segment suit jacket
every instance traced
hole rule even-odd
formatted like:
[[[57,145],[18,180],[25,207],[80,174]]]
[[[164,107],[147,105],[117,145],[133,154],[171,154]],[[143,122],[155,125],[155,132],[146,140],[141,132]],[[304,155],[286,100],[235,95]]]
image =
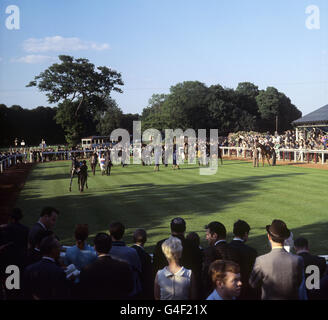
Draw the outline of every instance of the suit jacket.
[[[321,279],[324,275],[326,270],[326,262],[324,258],[317,256],[311,254],[307,252],[303,252],[299,254],[298,255],[302,257],[304,262],[304,268],[305,278],[309,275],[305,273],[306,269],[309,265],[314,265],[318,267],[320,271],[320,277]],[[315,290],[305,290],[307,291],[307,295],[309,300],[314,300],[318,299],[318,294],[319,294],[318,290],[313,289]]]
[[[303,258],[304,262],[304,272],[309,265],[317,265],[320,271],[320,277],[321,279],[324,275],[326,270],[326,260],[322,257],[316,256],[311,254],[307,252],[303,252],[298,255],[301,256]]]
[[[231,246],[224,240],[222,240],[214,246],[211,246],[204,249],[203,253],[202,276],[202,286],[203,284],[202,292],[203,298],[207,298],[211,293],[213,289],[212,281],[209,275],[209,270],[210,264],[216,260],[229,260],[234,262],[239,263],[238,256],[239,258],[237,249]]]
[[[35,263],[41,260],[42,259],[42,255],[40,251],[39,251],[34,248],[29,248],[27,254],[27,256],[25,260],[24,266],[26,267]]]
[[[19,223],[9,223],[2,231],[2,237],[1,242],[4,244],[9,243],[10,245],[5,249],[3,253],[2,260],[4,265],[15,265],[23,267],[27,252],[27,244],[29,229],[25,226]]]
[[[304,263],[302,258],[296,255],[289,253],[283,248],[275,248],[277,249],[272,249],[270,253],[257,257],[255,264],[250,277],[249,284],[254,288],[261,287],[261,296],[262,300],[299,300],[299,289],[303,279],[303,273]]]
[[[139,257],[141,264],[141,271],[140,278],[141,276],[142,293],[140,297],[142,299],[154,299],[154,289],[153,272],[153,268],[151,258],[150,256],[144,249],[137,245],[133,245],[132,248],[135,249]]]
[[[46,229],[38,222],[32,226],[32,227],[29,232],[28,238],[29,244],[30,242],[31,247],[35,247],[36,240],[35,240],[38,234],[38,233],[46,231],[48,229]]]
[[[44,258],[39,261],[29,266],[25,269],[22,288],[24,288],[25,292],[26,299],[33,299],[33,295],[34,296],[41,300],[57,300],[68,299],[70,296],[70,282],[66,279],[66,275],[63,269],[56,264],[56,263]]]
[[[180,239],[182,244],[183,249],[180,263],[187,269],[191,269],[196,277],[200,277],[201,269],[202,258],[200,249],[192,242],[184,237],[183,235],[175,236]],[[157,243],[154,251],[153,262],[154,276],[156,276],[158,270],[162,269],[169,264],[168,263],[166,258],[161,248],[162,244],[166,239],[163,239]]]
[[[233,240],[230,242],[230,246],[236,249],[237,258],[240,270],[242,285],[243,283],[241,293],[238,299],[243,300],[249,300],[256,299],[257,295],[255,291],[250,287],[249,283],[249,278],[253,268],[257,255],[257,251],[253,248],[247,245],[243,241],[237,240]]]
[[[80,282],[78,285],[79,299],[95,300],[120,300],[127,299],[134,286],[132,272],[131,268],[128,263],[116,260],[108,256],[101,256],[94,262],[82,269],[80,275]]]

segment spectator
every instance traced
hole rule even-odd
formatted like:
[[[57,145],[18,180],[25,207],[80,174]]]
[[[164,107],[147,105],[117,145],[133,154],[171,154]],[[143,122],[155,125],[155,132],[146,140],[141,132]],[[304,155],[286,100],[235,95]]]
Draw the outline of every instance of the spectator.
[[[91,246],[86,243],[88,236],[88,224],[78,224],[75,229],[75,233],[76,245],[73,246],[67,249],[64,262],[66,266],[67,265],[74,264],[77,269],[80,270],[85,266],[95,261],[97,257],[95,250]]]
[[[45,231],[44,230],[39,232],[38,232],[35,237],[35,244],[33,248],[31,247],[29,247],[24,265],[27,266],[35,263],[41,260],[42,259],[42,255],[40,249],[40,245],[43,239],[52,235],[53,235],[53,232],[49,230]]]
[[[145,251],[144,246],[147,240],[147,232],[143,229],[137,229],[134,233],[133,238],[134,244],[131,248],[135,249],[139,257],[141,264],[141,272],[140,276],[142,288],[142,292],[139,299],[153,299],[154,297],[153,280],[152,273],[153,275],[151,256]]]
[[[192,278],[192,271],[181,266],[179,262],[183,249],[181,240],[176,237],[172,236],[164,241],[161,246],[164,254],[168,262],[168,266],[165,267],[157,272],[155,279],[154,294],[156,300],[187,300],[195,297],[196,289],[194,286],[194,281]]]
[[[299,289],[303,280],[303,270],[304,266],[303,259],[300,257],[287,252],[283,247],[284,241],[290,236],[290,232],[284,222],[280,220],[273,220],[271,225],[266,226],[269,241],[270,241],[272,249],[270,253],[260,256],[256,259],[254,267],[249,280],[250,285],[254,288],[261,287],[262,295],[262,300],[299,300]]]
[[[235,248],[238,256],[237,260],[240,267],[241,279],[243,285],[239,299],[243,300],[247,300],[256,299],[257,296],[255,291],[249,286],[248,281],[254,265],[257,255],[257,251],[251,247],[245,244],[247,242],[250,230],[251,229],[248,223],[242,220],[239,220],[234,223],[233,229],[234,239],[230,242],[230,246]]]
[[[186,230],[186,224],[184,219],[178,217],[171,220],[171,225],[170,223],[171,231],[171,236],[178,238],[181,241],[183,249],[180,262],[181,265],[188,269],[191,269],[193,273],[195,281],[195,286],[200,287],[201,262],[202,262],[201,252],[199,248],[192,243],[191,241],[186,239],[184,235]],[[156,275],[157,271],[164,268],[168,263],[162,249],[162,244],[167,239],[163,239],[157,243],[155,247],[153,261],[154,275]]]
[[[42,240],[40,247],[42,258],[40,261],[27,267],[24,274],[24,286],[27,299],[42,300],[53,300],[68,299],[70,295],[70,284],[63,269],[56,264],[56,261],[59,257],[61,247],[58,240],[53,236],[48,236]]]
[[[326,267],[326,262],[324,258],[310,254],[309,249],[308,240],[304,238],[300,237],[294,241],[294,245],[297,256],[298,255],[302,257],[304,261],[304,272],[306,276],[306,268],[311,265],[317,266],[320,272],[320,278],[321,278],[325,275]],[[311,290],[307,290],[307,295],[309,300],[312,300],[317,299],[318,294],[317,290],[313,289]]]
[[[80,275],[80,282],[78,285],[79,299],[96,300],[118,300],[127,299],[132,290],[134,285],[132,273],[129,264],[112,258],[109,254],[112,247],[112,240],[110,236],[104,233],[98,233],[94,240],[95,250],[98,256],[97,260],[82,269]]]
[[[123,224],[119,222],[115,222],[110,225],[109,229],[112,240],[112,247],[110,251],[110,254],[112,258],[123,261],[128,263],[132,269],[133,272],[134,286],[133,290],[131,292],[131,297],[135,298],[139,298],[142,289],[140,276],[141,272],[141,263],[138,255],[135,249],[126,246],[125,242],[122,240],[125,230],[125,228]]]
[[[203,258],[202,276],[203,292],[203,297],[206,298],[210,293],[212,289],[212,282],[209,276],[209,268],[210,264],[216,260],[231,260],[238,263],[238,257],[236,249],[233,247],[229,246],[226,240],[226,230],[225,226],[221,222],[214,221],[205,226],[206,232],[206,240],[208,241],[209,247],[204,249]]]
[[[241,294],[242,284],[239,265],[232,261],[217,260],[212,262],[209,269],[210,278],[211,278],[214,288],[213,292],[208,296],[207,300],[234,300]]]
[[[59,214],[58,210],[52,207],[46,207],[42,209],[42,210],[39,221],[32,226],[29,233],[29,243],[31,247],[35,247],[35,241],[36,235],[40,232],[44,231],[51,230],[53,229],[56,223],[57,218]]]

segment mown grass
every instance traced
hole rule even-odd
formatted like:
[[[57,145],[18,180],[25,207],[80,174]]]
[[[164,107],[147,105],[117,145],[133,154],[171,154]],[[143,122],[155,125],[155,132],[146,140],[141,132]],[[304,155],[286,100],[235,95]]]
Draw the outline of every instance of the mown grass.
[[[61,211],[55,230],[63,244],[74,244],[74,226],[78,223],[89,223],[90,241],[97,232],[108,231],[109,224],[114,221],[121,221],[127,226],[125,239],[128,244],[132,244],[132,233],[137,228],[143,228],[147,230],[149,237],[146,247],[150,253],[155,243],[169,234],[169,224],[172,217],[181,216],[187,221],[187,232],[196,231],[202,239],[202,245],[206,246],[204,225],[215,220],[222,222],[227,229],[230,241],[233,223],[238,219],[246,220],[252,228],[250,235],[249,244],[257,249],[260,254],[269,250],[264,227],[276,218],[284,220],[292,231],[295,237],[303,235],[309,239],[312,251],[317,254],[328,254],[328,192],[327,187],[328,171],[288,166],[265,167],[253,168],[251,163],[240,161],[225,161],[223,166],[220,165],[216,174],[207,176],[200,175],[198,165],[183,165],[179,171],[161,166],[160,172],[154,172],[152,167],[144,167],[140,165],[131,165],[127,167],[113,166],[111,176],[101,176],[99,168],[95,176],[89,175],[88,183],[89,187],[82,195],[78,190],[76,178],[73,182],[73,191],[68,193],[70,161],[38,164],[30,174],[17,202],[17,206],[21,207],[25,215],[23,223],[30,226],[37,220],[42,207],[49,205],[54,206]]]

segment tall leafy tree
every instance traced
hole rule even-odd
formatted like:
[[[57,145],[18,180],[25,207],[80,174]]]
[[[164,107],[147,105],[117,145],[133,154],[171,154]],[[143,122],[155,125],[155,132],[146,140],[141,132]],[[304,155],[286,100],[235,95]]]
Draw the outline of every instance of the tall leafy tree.
[[[111,91],[123,92],[119,87],[124,84],[121,78],[121,74],[105,66],[95,68],[94,64],[90,63],[88,59],[82,58],[74,59],[74,57],[63,55],[59,56],[60,63],[55,63],[35,77],[26,87],[36,87],[41,91],[46,93],[49,103],[55,103],[69,101],[70,103],[77,102],[75,112],[76,117],[83,103],[87,104],[90,108],[95,107],[99,107],[99,99],[103,100],[109,97]]]

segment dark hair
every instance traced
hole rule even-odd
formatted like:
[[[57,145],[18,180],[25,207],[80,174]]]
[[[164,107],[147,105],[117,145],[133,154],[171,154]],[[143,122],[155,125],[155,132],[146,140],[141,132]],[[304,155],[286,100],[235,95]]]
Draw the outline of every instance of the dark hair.
[[[239,237],[243,237],[245,234],[246,233],[248,234],[251,228],[247,222],[242,220],[239,220],[234,223],[233,230],[234,235]]]
[[[44,215],[51,216],[53,211],[54,212],[55,212],[58,216],[59,212],[56,208],[52,207],[44,207],[41,212],[40,217],[46,216]]]
[[[49,235],[51,236],[48,236],[43,239],[42,240],[40,244],[40,251],[42,255],[46,255],[51,254],[52,250],[57,247],[58,243],[58,241],[53,235]]]
[[[171,228],[171,232],[180,233],[184,233],[186,229],[186,224],[184,219],[179,217],[172,219],[171,222],[170,226]]]
[[[142,244],[146,243],[147,239],[147,234],[145,230],[143,229],[137,229],[134,233],[133,237],[133,241],[136,243],[142,243]]]
[[[123,236],[125,231],[125,227],[122,223],[118,222],[115,222],[111,224],[109,228],[110,235],[114,237],[117,241],[118,240],[122,239]]]
[[[227,272],[231,272],[236,274],[240,273],[240,268],[238,264],[232,261],[224,260],[214,260],[216,261],[212,262],[209,268],[209,274],[211,279],[214,286],[215,286],[217,280],[224,282],[226,275]]]
[[[112,240],[111,238],[108,234],[104,233],[98,233],[95,238],[94,241],[95,248],[97,252],[101,253],[108,254],[112,247]]]
[[[294,241],[294,247],[301,248],[308,248],[308,240],[306,238],[300,237],[298,238]]]
[[[199,235],[195,232],[191,232],[187,235],[186,239],[187,239],[197,246],[198,248],[200,244],[200,239]]]
[[[88,231],[88,225],[86,224],[77,224],[75,230],[75,238],[77,241],[81,241],[81,242],[85,241],[88,237],[89,232]]]
[[[226,230],[225,226],[221,223],[216,221],[214,221],[205,226],[205,228],[206,230],[207,228],[212,236],[215,232],[218,236],[218,238],[226,239]]]
[[[13,220],[17,221],[21,220],[23,216],[22,211],[20,208],[15,208],[11,211],[10,216]]]

